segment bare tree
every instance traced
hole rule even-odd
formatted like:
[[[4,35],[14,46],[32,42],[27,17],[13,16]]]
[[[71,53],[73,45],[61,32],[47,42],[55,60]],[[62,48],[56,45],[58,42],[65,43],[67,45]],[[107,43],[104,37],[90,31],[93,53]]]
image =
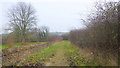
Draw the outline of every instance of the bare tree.
[[[32,27],[36,24],[36,20],[35,11],[33,7],[29,4],[27,4],[23,2],[19,2],[18,4],[17,2],[17,5],[13,7],[12,6],[12,10],[11,8],[10,11],[8,15],[10,16],[8,16],[10,20],[10,25],[11,29],[14,33],[16,35],[17,39],[20,39],[18,41],[22,42],[26,42],[27,38],[27,34],[30,29],[32,29]]]

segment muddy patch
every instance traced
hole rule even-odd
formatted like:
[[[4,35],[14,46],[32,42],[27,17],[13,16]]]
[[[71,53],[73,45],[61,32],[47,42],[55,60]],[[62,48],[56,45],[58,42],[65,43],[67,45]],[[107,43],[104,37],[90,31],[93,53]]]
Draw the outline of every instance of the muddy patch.
[[[33,53],[40,50],[41,49],[42,49],[48,46],[47,43],[43,43],[45,44],[40,44],[34,45],[24,46],[12,48],[3,50],[2,57],[2,65],[5,66],[15,65],[19,63],[21,63],[19,62],[25,60],[25,58],[29,56]]]

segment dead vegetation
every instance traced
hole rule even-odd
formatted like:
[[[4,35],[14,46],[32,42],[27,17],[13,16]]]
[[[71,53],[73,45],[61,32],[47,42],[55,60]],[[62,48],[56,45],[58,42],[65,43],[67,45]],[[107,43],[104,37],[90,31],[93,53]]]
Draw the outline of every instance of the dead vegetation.
[[[83,29],[79,29],[71,30],[71,31],[69,36],[72,43],[79,46],[81,51],[88,51],[86,52],[82,52],[86,54],[85,57],[87,57],[86,59],[90,56],[97,59],[101,60],[102,65],[106,65],[108,64],[110,66],[116,66],[118,65],[118,61],[119,45],[120,44],[119,41],[120,36],[119,31],[119,27],[120,23],[118,22],[120,22],[118,17],[119,15],[118,13],[120,12],[118,7],[120,6],[119,2],[111,2],[101,3],[97,2],[95,6],[96,10],[93,14],[92,12],[91,15],[89,15],[87,20],[83,20],[83,21],[86,26],[87,27]]]

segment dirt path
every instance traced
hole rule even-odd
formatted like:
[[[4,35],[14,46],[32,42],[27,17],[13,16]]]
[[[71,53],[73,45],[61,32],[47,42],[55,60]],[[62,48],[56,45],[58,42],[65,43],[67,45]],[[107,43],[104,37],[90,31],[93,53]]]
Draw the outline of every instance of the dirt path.
[[[50,60],[46,62],[45,65],[46,66],[69,66],[67,63],[66,57],[64,55],[66,51],[65,52],[64,45],[60,45],[62,46],[58,49],[53,57],[49,59]]]
[[[72,45],[69,41],[62,41],[57,43],[56,43],[49,46],[45,48],[44,49],[40,47],[39,49],[37,46],[38,51],[34,53],[32,52],[33,53],[30,57],[30,54],[29,57],[28,57],[24,60],[20,62],[17,62],[16,66],[84,66],[89,65],[88,61],[84,59],[81,55],[80,53],[79,55],[79,49],[78,49]],[[95,65],[94,62],[92,65]],[[23,53],[22,51],[21,54]],[[91,63],[89,64],[91,65]]]

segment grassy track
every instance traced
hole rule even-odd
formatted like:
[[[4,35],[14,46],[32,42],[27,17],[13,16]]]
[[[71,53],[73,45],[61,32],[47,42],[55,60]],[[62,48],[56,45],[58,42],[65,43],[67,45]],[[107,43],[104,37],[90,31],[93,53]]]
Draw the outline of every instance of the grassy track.
[[[31,56],[26,59],[25,60],[23,64],[24,65],[34,65],[38,66],[36,65],[51,66],[86,66],[91,65],[98,66],[98,63],[90,63],[81,56],[80,51],[79,49],[78,49],[74,46],[68,41],[61,41],[63,42],[56,43],[48,47],[37,52],[32,55],[34,56]]]

